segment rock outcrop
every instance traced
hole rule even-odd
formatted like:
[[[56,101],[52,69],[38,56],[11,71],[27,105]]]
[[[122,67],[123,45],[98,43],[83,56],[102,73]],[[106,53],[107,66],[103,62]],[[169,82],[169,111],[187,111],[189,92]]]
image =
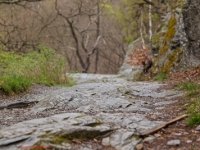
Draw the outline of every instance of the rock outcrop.
[[[199,65],[200,65],[200,16],[200,1],[198,0],[188,0],[188,1],[183,10],[183,18],[185,29],[186,36],[188,41],[187,44],[187,49],[182,53],[184,54],[183,61],[184,65],[188,67],[195,67]]]
[[[154,56],[154,66],[152,70],[153,73],[158,73],[162,72],[164,73],[168,73],[175,70],[180,68],[182,65],[183,52],[185,51],[187,43],[186,35],[184,31],[184,27],[182,11],[180,8],[176,8],[174,12],[171,12],[167,14],[163,24],[158,31],[153,37],[152,42],[152,49]]]
[[[172,11],[167,14],[164,20],[164,22],[159,28],[157,33],[153,36],[152,43],[152,49],[154,56],[154,66],[152,70],[153,73],[168,73],[182,68],[189,67],[195,67],[200,65],[200,29],[200,19],[199,17],[200,13],[199,8],[200,10],[200,2],[197,0],[190,0],[186,2],[184,0],[177,2],[173,3],[178,3],[177,7]]]
[[[121,67],[118,73],[119,76],[121,76],[125,77],[130,80],[132,80],[135,75],[142,72],[142,70],[141,66],[135,66],[131,65],[128,63],[126,62],[130,61],[131,58],[129,56],[130,53],[134,53],[133,48],[141,48],[142,46],[142,41],[140,38],[136,40],[129,44],[128,48],[124,62]]]

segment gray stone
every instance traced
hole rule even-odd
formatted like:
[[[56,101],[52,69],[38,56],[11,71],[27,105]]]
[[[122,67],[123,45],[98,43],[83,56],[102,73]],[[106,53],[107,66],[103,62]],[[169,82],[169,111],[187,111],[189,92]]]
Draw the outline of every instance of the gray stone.
[[[170,146],[177,146],[181,144],[180,140],[171,140],[167,142],[167,145]]]

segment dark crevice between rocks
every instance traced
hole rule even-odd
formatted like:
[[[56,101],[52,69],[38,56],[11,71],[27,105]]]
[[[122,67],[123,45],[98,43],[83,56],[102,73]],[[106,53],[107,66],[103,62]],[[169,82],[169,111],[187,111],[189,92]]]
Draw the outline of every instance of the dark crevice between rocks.
[[[114,132],[114,130],[110,130],[102,131],[103,132],[96,130],[92,131],[84,130],[79,131],[81,130],[68,134],[66,134],[62,132],[61,133],[56,135],[52,135],[46,134],[41,136],[41,138],[45,139],[47,136],[49,139],[49,141],[43,141],[45,142],[49,142],[55,144],[60,144],[64,142],[69,143],[73,142],[71,141],[75,139],[76,139],[80,141],[86,141],[90,140],[97,139],[109,136],[110,134]]]

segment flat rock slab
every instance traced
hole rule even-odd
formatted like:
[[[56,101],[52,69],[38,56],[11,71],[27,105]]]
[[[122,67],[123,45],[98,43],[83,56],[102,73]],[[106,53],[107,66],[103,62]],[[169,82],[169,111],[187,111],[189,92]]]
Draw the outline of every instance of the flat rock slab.
[[[63,88],[54,91],[50,94],[40,98],[38,103],[34,106],[31,109],[27,114],[39,114],[45,111],[53,111],[61,108],[65,113],[52,116],[45,118],[36,119],[23,122],[14,125],[0,130],[0,149],[17,149],[39,145],[50,147],[65,149],[95,149],[95,147],[81,144],[84,141],[98,139],[103,139],[103,143],[116,149],[125,150],[133,150],[137,144],[141,139],[137,136],[139,132],[143,132],[163,123],[162,121],[151,121],[146,118],[150,114],[157,114],[156,110],[160,108],[176,102],[176,99],[182,95],[176,91],[170,90],[160,90],[167,84],[162,84],[155,82],[130,82],[115,75],[111,75],[73,74],[72,76],[79,84],[70,88]],[[75,141],[75,143],[79,144],[79,147],[74,146],[70,141]]]

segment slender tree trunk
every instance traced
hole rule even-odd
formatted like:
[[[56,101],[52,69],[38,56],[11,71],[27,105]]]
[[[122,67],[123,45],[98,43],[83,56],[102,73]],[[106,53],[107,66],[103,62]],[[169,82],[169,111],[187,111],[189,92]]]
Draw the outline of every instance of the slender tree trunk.
[[[152,54],[152,7],[153,6],[149,5],[149,37],[150,51],[151,56]],[[150,2],[152,1],[150,0],[149,0]]]
[[[141,21],[140,34],[141,35],[143,50],[145,47],[145,43],[143,35],[143,13],[141,9]]]
[[[98,0],[97,5],[97,16],[98,14],[97,19],[97,29],[96,36],[96,40],[98,40],[100,33],[100,7],[99,0]],[[95,51],[96,56],[95,61],[95,66],[94,73],[97,73],[98,67],[99,53],[99,51],[98,44]]]

